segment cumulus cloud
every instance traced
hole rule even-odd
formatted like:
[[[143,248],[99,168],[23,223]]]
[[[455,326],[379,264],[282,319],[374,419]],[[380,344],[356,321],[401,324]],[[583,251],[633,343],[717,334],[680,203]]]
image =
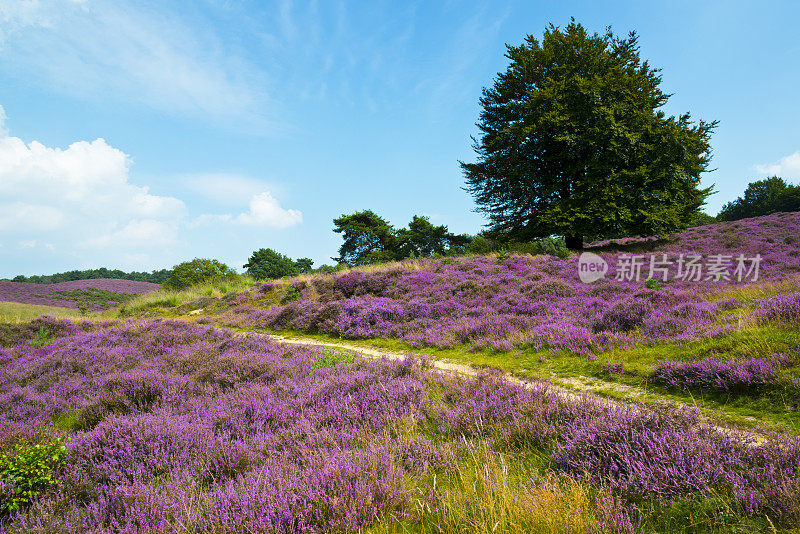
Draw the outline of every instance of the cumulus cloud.
[[[4,137],[7,136],[8,132],[5,126],[6,116],[4,109],[0,104],[0,137]]]
[[[184,203],[177,198],[152,194],[147,187],[141,187],[131,183],[129,173],[131,157],[101,139],[74,142],[66,148],[50,147],[36,141],[28,143],[5,133],[0,136],[0,231],[13,235],[21,243],[34,244],[25,248],[34,248],[36,243],[47,241],[47,249],[74,255],[80,250],[88,251],[93,259],[113,262],[116,251],[124,250],[128,253],[163,249],[176,242],[178,226],[186,211]]]
[[[185,175],[180,178],[187,188],[198,193],[203,197],[217,204],[237,207],[245,205],[256,195],[267,190],[275,192],[274,187],[263,181],[250,176],[234,173],[205,173]]]
[[[190,227],[205,227],[214,225],[231,224],[242,226],[254,227],[287,228],[302,223],[302,212],[295,209],[286,209],[281,206],[278,200],[265,191],[252,196],[247,210],[237,215],[227,214],[204,214],[197,217],[190,223]]]
[[[755,165],[754,168],[760,174],[771,176],[778,176],[787,179],[800,179],[800,151],[798,151],[782,158],[777,162],[769,164]]]
[[[235,220],[237,223],[250,226],[264,226],[282,228],[293,226],[302,222],[302,213],[294,209],[286,209],[282,208],[279,202],[268,192],[263,192],[254,196],[250,201],[248,211],[239,215]]]

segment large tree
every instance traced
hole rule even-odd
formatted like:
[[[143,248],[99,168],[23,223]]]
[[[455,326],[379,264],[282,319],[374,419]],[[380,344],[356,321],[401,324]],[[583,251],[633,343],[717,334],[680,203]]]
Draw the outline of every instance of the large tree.
[[[562,30],[550,24],[540,42],[530,34],[520,46],[507,46],[508,69],[498,75],[492,87],[483,89],[478,139],[473,140],[478,157],[475,163],[461,163],[468,187],[482,212],[488,215],[491,230],[509,233],[519,240],[561,234],[570,248],[581,248],[585,238],[660,234],[686,227],[696,216],[712,188],[700,188],[700,174],[706,170],[710,159],[709,139],[716,122],[692,122],[689,114],[667,117],[661,109],[670,97],[660,89],[660,71],[640,59],[637,34],[616,38],[609,29],[604,35],[590,34],[574,20]]]

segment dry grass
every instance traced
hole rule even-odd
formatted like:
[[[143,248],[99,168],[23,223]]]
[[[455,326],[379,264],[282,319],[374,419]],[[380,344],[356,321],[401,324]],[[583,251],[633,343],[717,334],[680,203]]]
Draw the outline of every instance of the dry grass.
[[[48,315],[62,319],[72,319],[81,317],[80,312],[76,309],[61,307],[57,307],[2,301],[0,304],[0,323],[9,324],[17,324],[29,321],[43,315]]]
[[[128,315],[158,307],[167,308],[175,307],[199,297],[207,296],[218,298],[232,292],[245,290],[251,288],[256,282],[245,274],[232,279],[207,282],[179,290],[162,289],[137,296],[120,308],[120,315]]]
[[[735,298],[740,300],[749,304],[754,302],[759,299],[765,298],[780,293],[786,293],[800,291],[800,274],[778,281],[763,282],[706,293],[706,297],[713,301],[731,298]]]
[[[485,442],[467,444],[468,457],[444,483],[433,482],[433,505],[419,501],[416,521],[396,521],[388,518],[366,530],[372,534],[382,534],[406,532],[427,532],[465,534],[491,533],[506,534],[528,533],[535,534],[551,534],[569,532],[575,534],[588,533],[598,522],[595,516],[596,502],[593,492],[587,487],[571,479],[559,479],[552,475],[543,475],[535,470],[521,468],[520,463],[490,449]]]

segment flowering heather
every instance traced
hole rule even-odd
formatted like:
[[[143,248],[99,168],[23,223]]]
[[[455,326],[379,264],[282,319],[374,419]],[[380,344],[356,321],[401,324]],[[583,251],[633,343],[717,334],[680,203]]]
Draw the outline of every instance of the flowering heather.
[[[714,492],[727,497],[739,514],[792,524],[800,489],[800,445],[785,438],[763,447],[748,447],[738,436],[718,433],[692,413],[682,414],[644,407],[635,411],[564,397],[542,384],[526,388],[490,374],[458,379],[436,374],[418,359],[324,365],[330,354],[321,348],[280,345],[264,339],[235,337],[229,332],[173,321],[139,321],[113,325],[83,325],[45,346],[34,347],[25,342],[0,352],[0,449],[42,431],[70,433],[66,456],[56,475],[56,487],[40,495],[32,507],[2,520],[0,530],[17,533],[206,532],[308,532],[355,531],[390,515],[414,523],[422,500],[435,498],[430,475],[451,473],[459,451],[471,438],[483,440],[501,451],[533,451],[559,473],[580,478],[598,489],[597,519],[605,531],[633,532],[631,520],[620,498],[635,499],[642,510],[661,500],[690,499]],[[13,490],[13,481],[0,483],[0,501]]]
[[[159,289],[159,284],[127,280],[109,279],[87,279],[51,284],[44,284],[9,282],[0,281],[0,301],[5,301],[61,307],[77,308],[82,296],[93,289],[118,294],[117,297],[123,299],[132,295],[147,293]],[[97,310],[106,306],[90,306]],[[106,294],[107,300],[115,295]]]
[[[756,312],[758,316],[767,319],[779,321],[791,326],[800,326],[800,291],[787,294],[778,294],[762,300],[759,305]]]
[[[400,339],[416,347],[431,346],[446,348],[468,344],[475,350],[550,349],[586,353],[612,346],[628,345],[645,338],[679,341],[724,334],[731,326],[716,321],[721,308],[688,290],[671,286],[659,291],[644,288],[641,284],[605,280],[589,285],[578,281],[575,260],[516,256],[500,261],[490,256],[436,260],[424,263],[419,270],[399,268],[368,272],[353,271],[337,276],[326,275],[313,278],[299,291],[299,299],[267,310],[257,308],[259,294],[253,295],[256,300],[234,308],[223,320],[225,324],[233,326],[295,330],[324,333],[351,339],[386,337]]]
[[[224,322],[232,326],[296,330],[353,339],[385,337],[396,338],[416,347],[432,346],[445,348],[468,344],[474,350],[502,351],[529,348],[589,353],[613,346],[628,346],[642,340],[678,342],[727,334],[735,327],[731,318],[720,318],[720,312],[738,308],[742,303],[734,298],[710,304],[702,295],[705,291],[748,281],[726,280],[670,280],[647,288],[642,280],[616,280],[615,247],[631,253],[654,254],[675,260],[678,254],[726,255],[762,256],[758,279],[773,280],[800,273],[800,254],[793,243],[800,242],[800,214],[790,213],[695,228],[660,240],[630,240],[615,246],[606,241],[588,249],[598,252],[611,266],[606,278],[588,285],[578,281],[577,258],[533,257],[513,256],[509,258],[475,257],[409,262],[404,266],[366,272],[354,271],[339,275],[322,275],[292,283],[291,299],[285,298],[280,306],[267,310],[257,308],[264,291],[273,291],[272,283],[250,296],[255,300],[229,312]]]
[[[630,238],[604,241],[593,244],[586,250],[605,251],[621,250],[633,253],[656,254],[667,253],[671,258],[681,254],[700,254],[706,257],[717,254],[728,255],[744,254],[751,257],[759,253],[763,258],[760,267],[759,279],[774,280],[800,274],[800,212],[791,212],[713,224],[697,227],[659,239],[651,237],[647,238]],[[712,281],[704,285],[713,285]]]
[[[757,392],[776,387],[780,384],[780,369],[792,366],[794,361],[791,356],[784,354],[777,354],[767,358],[757,358],[746,360],[723,360],[708,358],[698,362],[684,362],[666,361],[658,363],[654,368],[649,380],[655,384],[670,388],[689,388],[727,392]]]

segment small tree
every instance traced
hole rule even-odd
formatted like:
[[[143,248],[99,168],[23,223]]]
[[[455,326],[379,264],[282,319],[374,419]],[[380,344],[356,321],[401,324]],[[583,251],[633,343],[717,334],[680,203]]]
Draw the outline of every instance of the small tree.
[[[306,273],[311,272],[314,261],[309,258],[298,258],[294,263],[296,268],[299,273]]]
[[[257,280],[268,279],[275,279],[287,276],[293,276],[299,274],[300,271],[297,265],[292,259],[269,248],[261,248],[253,253],[244,267],[251,276]]]
[[[471,240],[470,236],[456,235],[449,232],[447,226],[443,225],[437,226],[432,224],[427,217],[414,215],[407,228],[399,229],[397,235],[401,248],[403,257],[428,257],[438,254],[445,254],[457,249],[464,248]]]
[[[365,210],[348,215],[344,215],[333,220],[335,233],[341,233],[344,241],[339,249],[339,257],[331,259],[338,262],[343,262],[349,265],[361,265],[394,260],[400,258],[399,244],[393,228],[388,222],[370,210]]]
[[[739,197],[735,200],[724,205],[717,218],[722,221],[731,221],[746,218],[760,216],[782,211],[800,211],[800,186],[788,184],[783,178],[774,176],[769,178],[750,183],[744,193],[743,197]]]
[[[196,258],[190,261],[183,262],[173,267],[172,271],[163,284],[167,289],[182,289],[197,284],[208,281],[232,278],[236,277],[237,273],[227,265],[215,259]]]
[[[581,248],[585,238],[661,234],[688,226],[712,189],[699,187],[701,173],[706,171],[710,158],[709,138],[716,122],[691,123],[689,114],[668,118],[661,109],[670,97],[659,88],[661,81],[659,71],[640,59],[637,34],[618,39],[609,30],[605,35],[591,34],[574,20],[562,30],[550,24],[540,42],[530,34],[520,46],[507,46],[508,70],[499,74],[492,87],[485,89],[481,98],[480,137],[473,143],[479,159],[476,163],[461,163],[469,190],[473,195],[480,210],[489,216],[491,230],[507,232],[520,241],[561,234],[570,248]]]

